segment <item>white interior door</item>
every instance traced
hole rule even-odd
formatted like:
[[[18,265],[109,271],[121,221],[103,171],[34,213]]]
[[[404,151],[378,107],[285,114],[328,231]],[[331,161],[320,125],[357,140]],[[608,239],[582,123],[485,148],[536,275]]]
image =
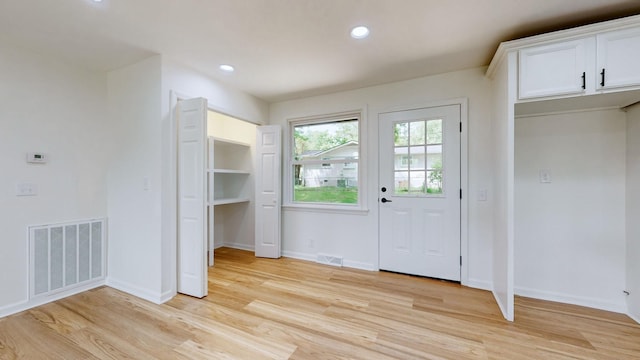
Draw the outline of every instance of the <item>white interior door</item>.
[[[256,208],[255,213],[255,255],[259,257],[276,258],[281,257],[281,224],[280,220],[281,198],[281,126],[273,126],[261,126],[257,128],[256,151],[256,175],[255,182],[256,186],[255,197]]]
[[[460,277],[460,108],[460,105],[444,106],[386,113],[379,115],[379,184],[380,268],[384,270],[458,281]]]
[[[206,216],[207,212],[206,191],[206,154],[207,100],[202,98],[196,98],[178,102],[178,269],[178,292],[196,297],[203,297],[207,295],[207,227]]]

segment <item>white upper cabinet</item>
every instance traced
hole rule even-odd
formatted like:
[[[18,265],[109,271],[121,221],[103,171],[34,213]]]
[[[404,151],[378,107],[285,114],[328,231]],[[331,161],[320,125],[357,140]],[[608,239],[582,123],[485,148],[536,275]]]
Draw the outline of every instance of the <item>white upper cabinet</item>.
[[[633,28],[602,32],[582,38],[524,47],[519,50],[518,99],[523,100],[554,97],[567,97],[640,88],[640,28]]]
[[[519,51],[519,98],[523,99],[552,96],[580,94],[584,93],[593,77],[590,73],[593,68],[593,62],[589,63],[588,59],[592,58],[595,47],[593,37],[582,39],[546,45],[529,47]]]
[[[608,32],[597,35],[597,70],[598,74],[596,88],[604,90],[608,89],[640,85],[640,28],[635,28],[616,31]]]

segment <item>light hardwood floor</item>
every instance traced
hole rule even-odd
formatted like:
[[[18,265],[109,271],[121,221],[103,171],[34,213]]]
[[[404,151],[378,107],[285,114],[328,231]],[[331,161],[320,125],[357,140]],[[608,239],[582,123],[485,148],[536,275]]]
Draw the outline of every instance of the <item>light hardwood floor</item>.
[[[0,359],[349,359],[640,359],[640,326],[624,315],[579,307],[524,298],[516,299],[516,321],[511,323],[504,321],[490,293],[445,282],[384,272],[371,272],[343,269],[290,259],[256,259],[252,253],[224,248],[216,252],[216,267],[209,271],[209,295],[202,300],[180,295],[164,305],[156,305],[107,287],[103,287],[17,314],[0,320]]]

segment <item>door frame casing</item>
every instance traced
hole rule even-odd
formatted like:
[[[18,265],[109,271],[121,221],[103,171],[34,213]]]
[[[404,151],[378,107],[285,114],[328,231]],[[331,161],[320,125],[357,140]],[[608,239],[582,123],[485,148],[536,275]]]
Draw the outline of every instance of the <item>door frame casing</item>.
[[[460,254],[462,257],[462,262],[460,272],[460,281],[462,285],[476,287],[475,285],[469,284],[468,257],[469,259],[468,242],[468,218],[469,200],[470,196],[468,182],[468,97],[431,101],[427,101],[416,104],[408,105],[400,105],[386,108],[378,112],[376,126],[379,133],[380,130],[380,115],[393,112],[412,110],[453,105],[460,105],[460,121],[462,125],[462,130],[460,133],[460,186],[463,194],[460,204]],[[377,163],[376,186],[373,190],[373,197],[378,198],[380,183],[380,169],[379,148],[376,155]],[[378,260],[377,269],[380,270],[379,266],[380,262],[380,231],[378,228]],[[378,218],[380,215],[379,206],[380,204],[378,201]],[[380,138],[378,133],[376,138]]]

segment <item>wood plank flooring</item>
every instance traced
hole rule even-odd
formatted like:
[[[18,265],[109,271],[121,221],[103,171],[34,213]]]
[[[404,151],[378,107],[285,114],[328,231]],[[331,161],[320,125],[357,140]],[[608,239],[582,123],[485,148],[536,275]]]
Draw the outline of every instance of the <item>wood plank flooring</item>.
[[[516,299],[516,322],[505,322],[490,292],[461,287],[457,284],[390,273],[350,270],[290,259],[257,259],[249,252],[223,248],[216,251],[216,266],[209,271],[209,295],[202,300],[180,295],[164,305],[156,305],[107,287],[103,287],[20,313],[0,320],[0,359],[510,359],[640,359],[640,326],[624,315],[525,298]]]

